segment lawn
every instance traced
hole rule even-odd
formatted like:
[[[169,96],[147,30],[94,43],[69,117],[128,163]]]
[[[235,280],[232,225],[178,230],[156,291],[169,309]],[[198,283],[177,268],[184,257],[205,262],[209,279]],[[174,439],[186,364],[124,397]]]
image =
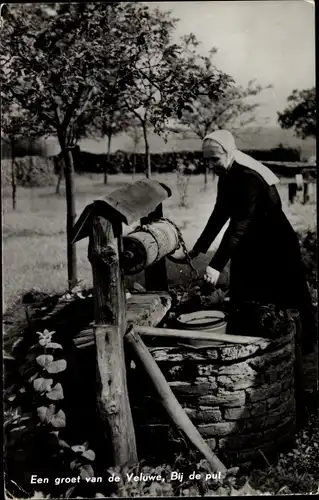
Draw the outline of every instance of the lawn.
[[[66,205],[63,188],[60,196],[56,195],[54,186],[43,188],[18,188],[17,197],[17,210],[12,212],[9,188],[3,191],[3,283],[4,309],[12,305],[21,294],[33,288],[49,293],[65,291],[67,284],[66,247]],[[184,207],[179,206],[182,196],[182,189],[178,187],[176,174],[155,174],[153,178],[167,184],[172,190],[172,197],[164,202],[164,215],[170,218],[180,227],[188,248],[192,247],[205,225],[211,212],[216,196],[216,184],[210,177],[205,190],[203,175],[190,177]],[[109,177],[109,184],[104,187],[102,175],[76,176],[76,210],[78,217],[84,208],[95,199],[102,198],[112,191],[132,181],[132,175],[118,174]],[[296,229],[314,228],[316,223],[316,202],[304,205],[298,202],[288,207],[288,189],[283,178],[279,189],[285,211],[290,221]],[[88,240],[82,240],[77,245],[78,269],[78,277],[83,286],[91,286],[91,269],[87,257]],[[187,267],[168,263],[169,284],[176,284],[188,279],[189,273]],[[211,252],[195,261],[196,266],[202,273],[211,257]],[[138,275],[133,280],[141,281],[142,277]],[[143,177],[140,175],[135,175],[135,181]],[[131,229],[125,227],[124,233]],[[215,248],[213,243],[211,250]]]

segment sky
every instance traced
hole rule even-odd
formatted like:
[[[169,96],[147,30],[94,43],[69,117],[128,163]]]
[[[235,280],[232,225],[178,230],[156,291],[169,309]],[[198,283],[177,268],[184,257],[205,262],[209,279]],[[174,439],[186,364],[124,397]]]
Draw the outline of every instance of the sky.
[[[266,90],[257,98],[261,105],[257,113],[259,124],[264,125],[266,119],[269,126],[277,126],[277,111],[281,111],[286,107],[288,94],[294,89],[305,89],[315,86],[315,10],[313,0],[262,0],[240,1],[227,0],[221,1],[211,0],[193,1],[180,1],[144,2],[151,7],[157,7],[162,10],[170,10],[174,16],[180,19],[176,33],[177,37],[192,32],[202,42],[198,50],[206,54],[210,48],[215,47],[219,50],[214,57],[216,67],[233,77],[238,84],[246,85],[250,79],[263,86],[273,84],[273,89]]]

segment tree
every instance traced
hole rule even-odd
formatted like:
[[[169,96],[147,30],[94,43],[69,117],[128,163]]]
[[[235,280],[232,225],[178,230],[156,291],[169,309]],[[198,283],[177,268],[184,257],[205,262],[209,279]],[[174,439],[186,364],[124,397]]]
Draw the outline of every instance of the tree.
[[[104,184],[106,185],[108,181],[108,168],[110,164],[111,144],[112,137],[127,130],[131,123],[132,117],[125,107],[125,104],[120,99],[119,95],[116,96],[114,92],[113,95],[102,96],[101,101],[97,103],[97,108],[92,119],[91,126],[91,133],[94,132],[101,136],[107,138],[106,159],[104,166]],[[106,96],[106,100],[103,99]]]
[[[122,32],[126,33],[125,21],[128,27],[130,21],[126,14],[126,5],[109,3],[104,4],[76,3],[56,4],[56,11],[49,15],[44,4],[8,5],[3,13],[3,28],[1,34],[1,75],[3,84],[1,90],[2,100],[15,103],[26,112],[28,121],[32,129],[58,136],[65,167],[67,218],[67,237],[68,279],[70,288],[77,280],[77,274],[75,246],[71,242],[72,229],[76,218],[75,207],[74,167],[71,150],[76,143],[85,122],[80,123],[101,89],[107,92],[108,86],[113,84],[118,67],[128,63],[126,46],[121,37]]]
[[[30,142],[30,138],[39,138],[41,134],[38,130],[33,130],[28,122],[25,114],[22,110],[11,104],[5,100],[2,104],[2,110],[1,131],[2,139],[7,139],[9,144],[11,164],[11,187],[12,209],[16,210],[17,203],[16,199],[17,187],[17,175],[15,161],[20,152],[19,149],[19,143],[28,137]]]
[[[181,133],[184,137],[190,133],[203,140],[206,135],[215,130],[225,128],[234,131],[239,130],[255,121],[255,111],[259,104],[250,100],[264,90],[260,85],[255,85],[253,81],[249,81],[247,88],[240,86],[232,85],[225,89],[223,93],[218,99],[209,97],[208,95],[200,94],[193,102],[190,109],[184,110],[177,123],[170,129],[176,133]],[[207,183],[207,167],[205,167],[205,174],[204,178],[205,186]],[[216,53],[216,49],[210,49],[210,58]]]
[[[316,91],[315,87],[310,89],[298,91],[296,88],[288,98],[289,105],[282,113],[278,112],[278,121],[281,127],[285,129],[294,128],[297,136],[303,139],[307,137],[316,137]]]
[[[224,94],[217,100],[211,99],[206,95],[199,95],[192,105],[192,109],[183,111],[181,118],[178,121],[178,125],[173,128],[176,133],[182,130],[190,131],[196,136],[203,140],[206,135],[214,130],[226,128],[233,131],[248,125],[256,119],[254,113],[259,104],[251,102],[251,98],[256,96],[264,89],[259,85],[254,85],[254,81],[249,81],[246,89],[241,86],[232,86],[225,90]]]
[[[16,193],[17,187],[15,165],[15,157],[16,143],[19,136],[19,125],[16,119],[12,116],[10,112],[2,113],[2,130],[9,143],[10,152],[11,160],[11,190],[12,206],[12,210],[15,211],[16,209]]]
[[[138,146],[143,135],[142,131],[139,124],[136,120],[132,119],[131,124],[128,130],[127,131],[127,135],[132,139],[133,145],[133,157],[132,174],[132,178],[134,179],[136,171],[136,156],[138,148]]]
[[[198,43],[194,35],[185,36],[179,45],[172,43],[172,36],[178,20],[171,17],[170,12],[162,12],[157,9],[151,10],[146,6],[136,4],[134,14],[131,21],[132,29],[137,34],[136,45],[136,58],[127,79],[127,86],[124,93],[124,99],[128,109],[133,113],[139,122],[142,129],[145,146],[145,170],[147,178],[151,176],[150,152],[148,138],[148,132],[151,127],[158,135],[165,135],[165,128],[173,118],[180,115],[182,110],[187,108],[190,102],[202,93],[217,98],[230,81],[230,77],[219,71],[214,67],[210,59],[197,55],[196,48]]]

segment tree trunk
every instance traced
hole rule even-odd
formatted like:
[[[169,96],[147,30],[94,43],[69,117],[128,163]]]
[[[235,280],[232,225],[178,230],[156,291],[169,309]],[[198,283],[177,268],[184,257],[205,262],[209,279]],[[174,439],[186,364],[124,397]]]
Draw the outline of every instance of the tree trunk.
[[[148,140],[147,133],[147,125],[145,121],[143,124],[143,132],[145,144],[145,173],[147,178],[151,178],[151,168],[150,153]]]
[[[132,172],[132,176],[133,180],[135,178],[136,168],[136,152],[134,152],[133,157],[133,163]]]
[[[108,183],[108,170],[110,162],[111,147],[111,143],[112,135],[108,136],[107,152],[107,156],[106,161],[104,165],[104,184],[107,185]]]
[[[207,165],[205,165],[204,178],[204,182],[205,186],[207,186],[208,178],[208,169]]]
[[[56,190],[56,194],[60,195],[60,189],[61,183],[63,179],[63,170],[64,170],[63,166],[63,162],[61,161],[60,169],[57,183]]]
[[[67,257],[68,279],[68,284],[70,289],[75,286],[77,279],[77,272],[76,249],[75,244],[71,244],[72,236],[72,230],[76,219],[75,204],[75,194],[74,173],[74,169],[72,153],[70,149],[66,147],[64,137],[59,135],[59,142],[63,156],[65,169],[64,171],[65,179],[66,195],[67,217],[66,229],[67,231]]]
[[[14,152],[14,140],[11,140],[11,177],[12,197],[12,210],[15,211],[16,209],[16,175],[14,161],[15,163]]]

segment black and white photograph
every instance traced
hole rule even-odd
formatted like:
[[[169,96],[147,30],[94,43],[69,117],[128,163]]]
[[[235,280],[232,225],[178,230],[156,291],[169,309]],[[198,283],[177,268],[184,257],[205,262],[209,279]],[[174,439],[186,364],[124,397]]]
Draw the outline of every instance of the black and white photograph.
[[[3,3],[0,7],[2,237],[3,347],[3,474],[5,500],[27,499],[189,497],[319,494],[317,195],[315,43],[315,5],[313,0],[202,0],[198,1],[120,2]]]

